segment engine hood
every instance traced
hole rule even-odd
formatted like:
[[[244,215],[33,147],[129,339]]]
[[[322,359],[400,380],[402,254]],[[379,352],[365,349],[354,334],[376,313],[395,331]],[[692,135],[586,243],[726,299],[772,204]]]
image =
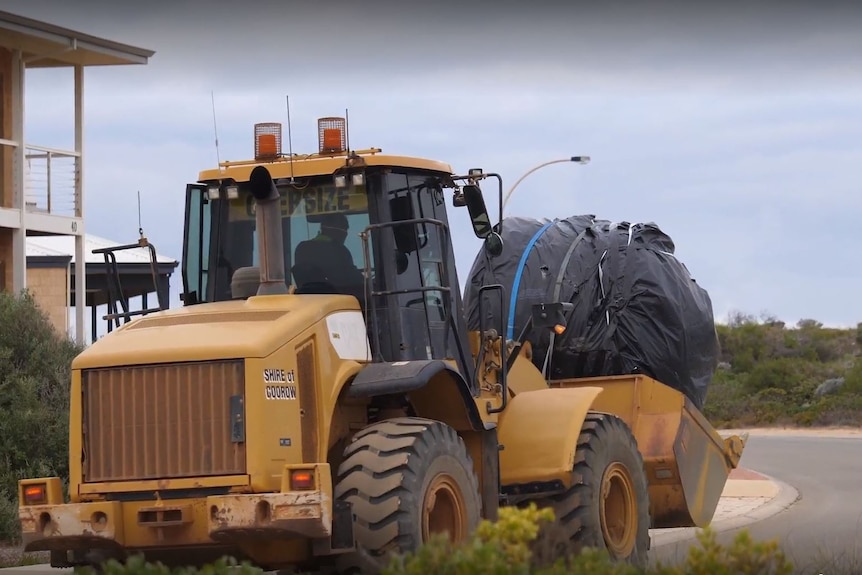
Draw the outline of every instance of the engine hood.
[[[275,295],[254,297],[244,300],[201,304],[154,313],[133,321],[99,339],[74,359],[72,369],[82,369],[156,363],[266,357],[324,317],[335,311],[360,309],[356,299],[348,296],[303,294],[299,295]]]

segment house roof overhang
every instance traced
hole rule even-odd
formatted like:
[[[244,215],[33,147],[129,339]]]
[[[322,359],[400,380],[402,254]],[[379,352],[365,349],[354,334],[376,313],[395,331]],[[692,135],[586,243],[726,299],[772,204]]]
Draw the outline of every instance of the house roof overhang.
[[[29,68],[43,68],[80,66],[145,65],[155,53],[154,51],[121,43],[7,12],[0,11],[0,46],[12,50],[21,50]]]

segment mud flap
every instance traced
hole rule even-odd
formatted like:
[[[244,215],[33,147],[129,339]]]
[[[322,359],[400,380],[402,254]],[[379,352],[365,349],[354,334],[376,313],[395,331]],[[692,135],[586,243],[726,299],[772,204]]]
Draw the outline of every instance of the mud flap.
[[[354,519],[352,511],[352,506],[348,501],[334,500],[333,505],[332,532],[329,539],[316,539],[313,543],[313,552],[315,556],[333,555],[347,552],[354,551],[355,547],[355,543],[353,525]]]

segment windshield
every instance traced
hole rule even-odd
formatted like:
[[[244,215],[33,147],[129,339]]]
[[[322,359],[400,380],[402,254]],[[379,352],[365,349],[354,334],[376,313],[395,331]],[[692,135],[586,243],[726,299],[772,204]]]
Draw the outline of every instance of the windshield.
[[[291,185],[277,185],[282,197],[281,206],[284,240],[285,270],[287,283],[296,287],[299,294],[303,291],[361,294],[363,289],[362,271],[364,264],[362,241],[359,235],[369,222],[367,193],[365,185],[336,188],[331,177],[326,177],[299,187]],[[238,199],[211,201],[214,224],[219,227],[209,234],[214,245],[208,259],[212,262],[207,274],[212,286],[201,286],[209,301],[231,300],[231,277],[238,268],[260,265],[256,228],[254,200],[247,188],[240,186]]]

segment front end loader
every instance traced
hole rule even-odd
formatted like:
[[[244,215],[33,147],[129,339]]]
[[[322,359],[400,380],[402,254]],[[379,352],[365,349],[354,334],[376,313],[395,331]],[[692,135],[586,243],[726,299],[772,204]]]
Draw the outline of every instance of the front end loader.
[[[447,201],[465,210],[489,257],[500,255],[501,239],[491,222],[480,184],[495,179],[502,212],[502,181],[477,169],[458,176],[447,163],[346,147],[346,123],[338,117],[319,120],[319,151],[306,155],[283,155],[279,124],[256,125],[254,160],[222,163],[187,187],[183,258],[183,307],[148,314],[126,323],[87,348],[72,364],[68,496],[64,498],[61,477],[20,480],[19,516],[26,551],[49,550],[54,567],[92,565],[137,554],[170,565],[201,565],[226,554],[265,568],[378,572],[391,554],[413,551],[437,532],[463,541],[483,519],[495,520],[500,506],[535,502],[555,507],[564,538],[576,549],[588,545],[606,548],[619,561],[646,562],[650,527],[707,526],[728,475],[740,457],[743,443],[737,436],[724,441],[682,394],[643,375],[548,382],[531,361],[529,344],[504,340],[503,322],[467,332],[456,270]],[[535,306],[533,329],[564,330],[561,302]],[[485,298],[500,295],[500,285],[483,286]]]

